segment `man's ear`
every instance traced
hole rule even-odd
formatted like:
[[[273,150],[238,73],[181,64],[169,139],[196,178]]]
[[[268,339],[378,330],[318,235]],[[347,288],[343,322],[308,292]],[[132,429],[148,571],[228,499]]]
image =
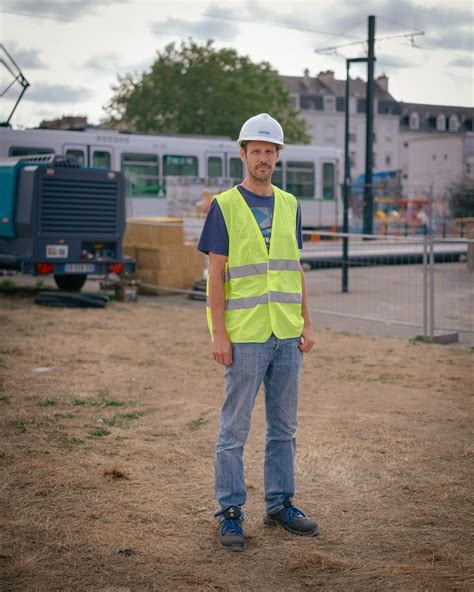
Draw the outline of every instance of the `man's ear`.
[[[241,146],[240,151],[240,158],[242,162],[246,162],[245,161],[246,154],[245,151]]]

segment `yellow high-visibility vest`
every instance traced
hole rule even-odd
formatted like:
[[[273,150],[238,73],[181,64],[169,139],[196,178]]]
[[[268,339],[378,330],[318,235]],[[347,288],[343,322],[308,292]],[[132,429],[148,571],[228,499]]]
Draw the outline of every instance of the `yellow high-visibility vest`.
[[[270,249],[268,253],[262,233],[252,212],[239,190],[235,187],[215,197],[221,209],[229,237],[229,252],[225,272],[225,327],[232,343],[256,342],[261,343],[267,341],[273,333],[279,339],[300,337],[303,329],[302,304],[302,283],[299,259],[300,255],[295,233],[297,210],[296,197],[273,186],[274,204]],[[212,320],[208,300],[207,307],[208,324],[212,336]],[[206,292],[209,297],[209,280]]]

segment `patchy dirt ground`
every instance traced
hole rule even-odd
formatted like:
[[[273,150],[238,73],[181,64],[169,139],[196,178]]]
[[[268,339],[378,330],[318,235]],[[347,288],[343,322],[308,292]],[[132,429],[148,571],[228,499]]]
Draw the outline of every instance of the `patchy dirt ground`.
[[[297,503],[321,524],[321,536],[304,540],[263,526],[262,459],[264,431],[262,396],[258,401],[246,453],[249,498],[246,507],[247,552],[233,555],[219,547],[213,516],[213,450],[223,392],[222,371],[209,356],[207,331],[203,311],[137,304],[112,303],[104,310],[60,310],[35,307],[30,299],[0,296],[0,388],[1,590],[124,592],[183,590],[202,591],[457,591],[474,589],[473,542],[473,350],[324,331],[318,332],[316,349],[306,357],[302,382],[298,438]]]

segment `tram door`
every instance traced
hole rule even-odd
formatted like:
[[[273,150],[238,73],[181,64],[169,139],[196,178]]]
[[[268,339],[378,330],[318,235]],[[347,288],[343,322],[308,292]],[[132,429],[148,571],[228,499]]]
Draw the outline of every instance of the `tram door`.
[[[109,170],[114,169],[113,162],[113,151],[112,147],[74,144],[65,144],[63,147],[63,153],[67,155],[73,156],[77,159],[81,166],[88,166],[108,169]]]

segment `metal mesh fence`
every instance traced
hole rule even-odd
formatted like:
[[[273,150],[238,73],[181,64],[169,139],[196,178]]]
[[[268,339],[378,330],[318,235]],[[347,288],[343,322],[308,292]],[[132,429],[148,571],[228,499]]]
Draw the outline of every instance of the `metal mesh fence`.
[[[474,239],[434,239],[430,236],[414,237],[380,236],[364,237],[359,234],[318,233],[316,243],[314,233],[307,233],[305,247],[302,253],[302,262],[305,269],[310,306],[320,325],[333,328],[411,337],[422,334],[427,338],[436,338],[455,332],[462,343],[474,344],[474,262],[470,253],[474,247]],[[343,257],[343,238],[348,241],[348,258]]]

